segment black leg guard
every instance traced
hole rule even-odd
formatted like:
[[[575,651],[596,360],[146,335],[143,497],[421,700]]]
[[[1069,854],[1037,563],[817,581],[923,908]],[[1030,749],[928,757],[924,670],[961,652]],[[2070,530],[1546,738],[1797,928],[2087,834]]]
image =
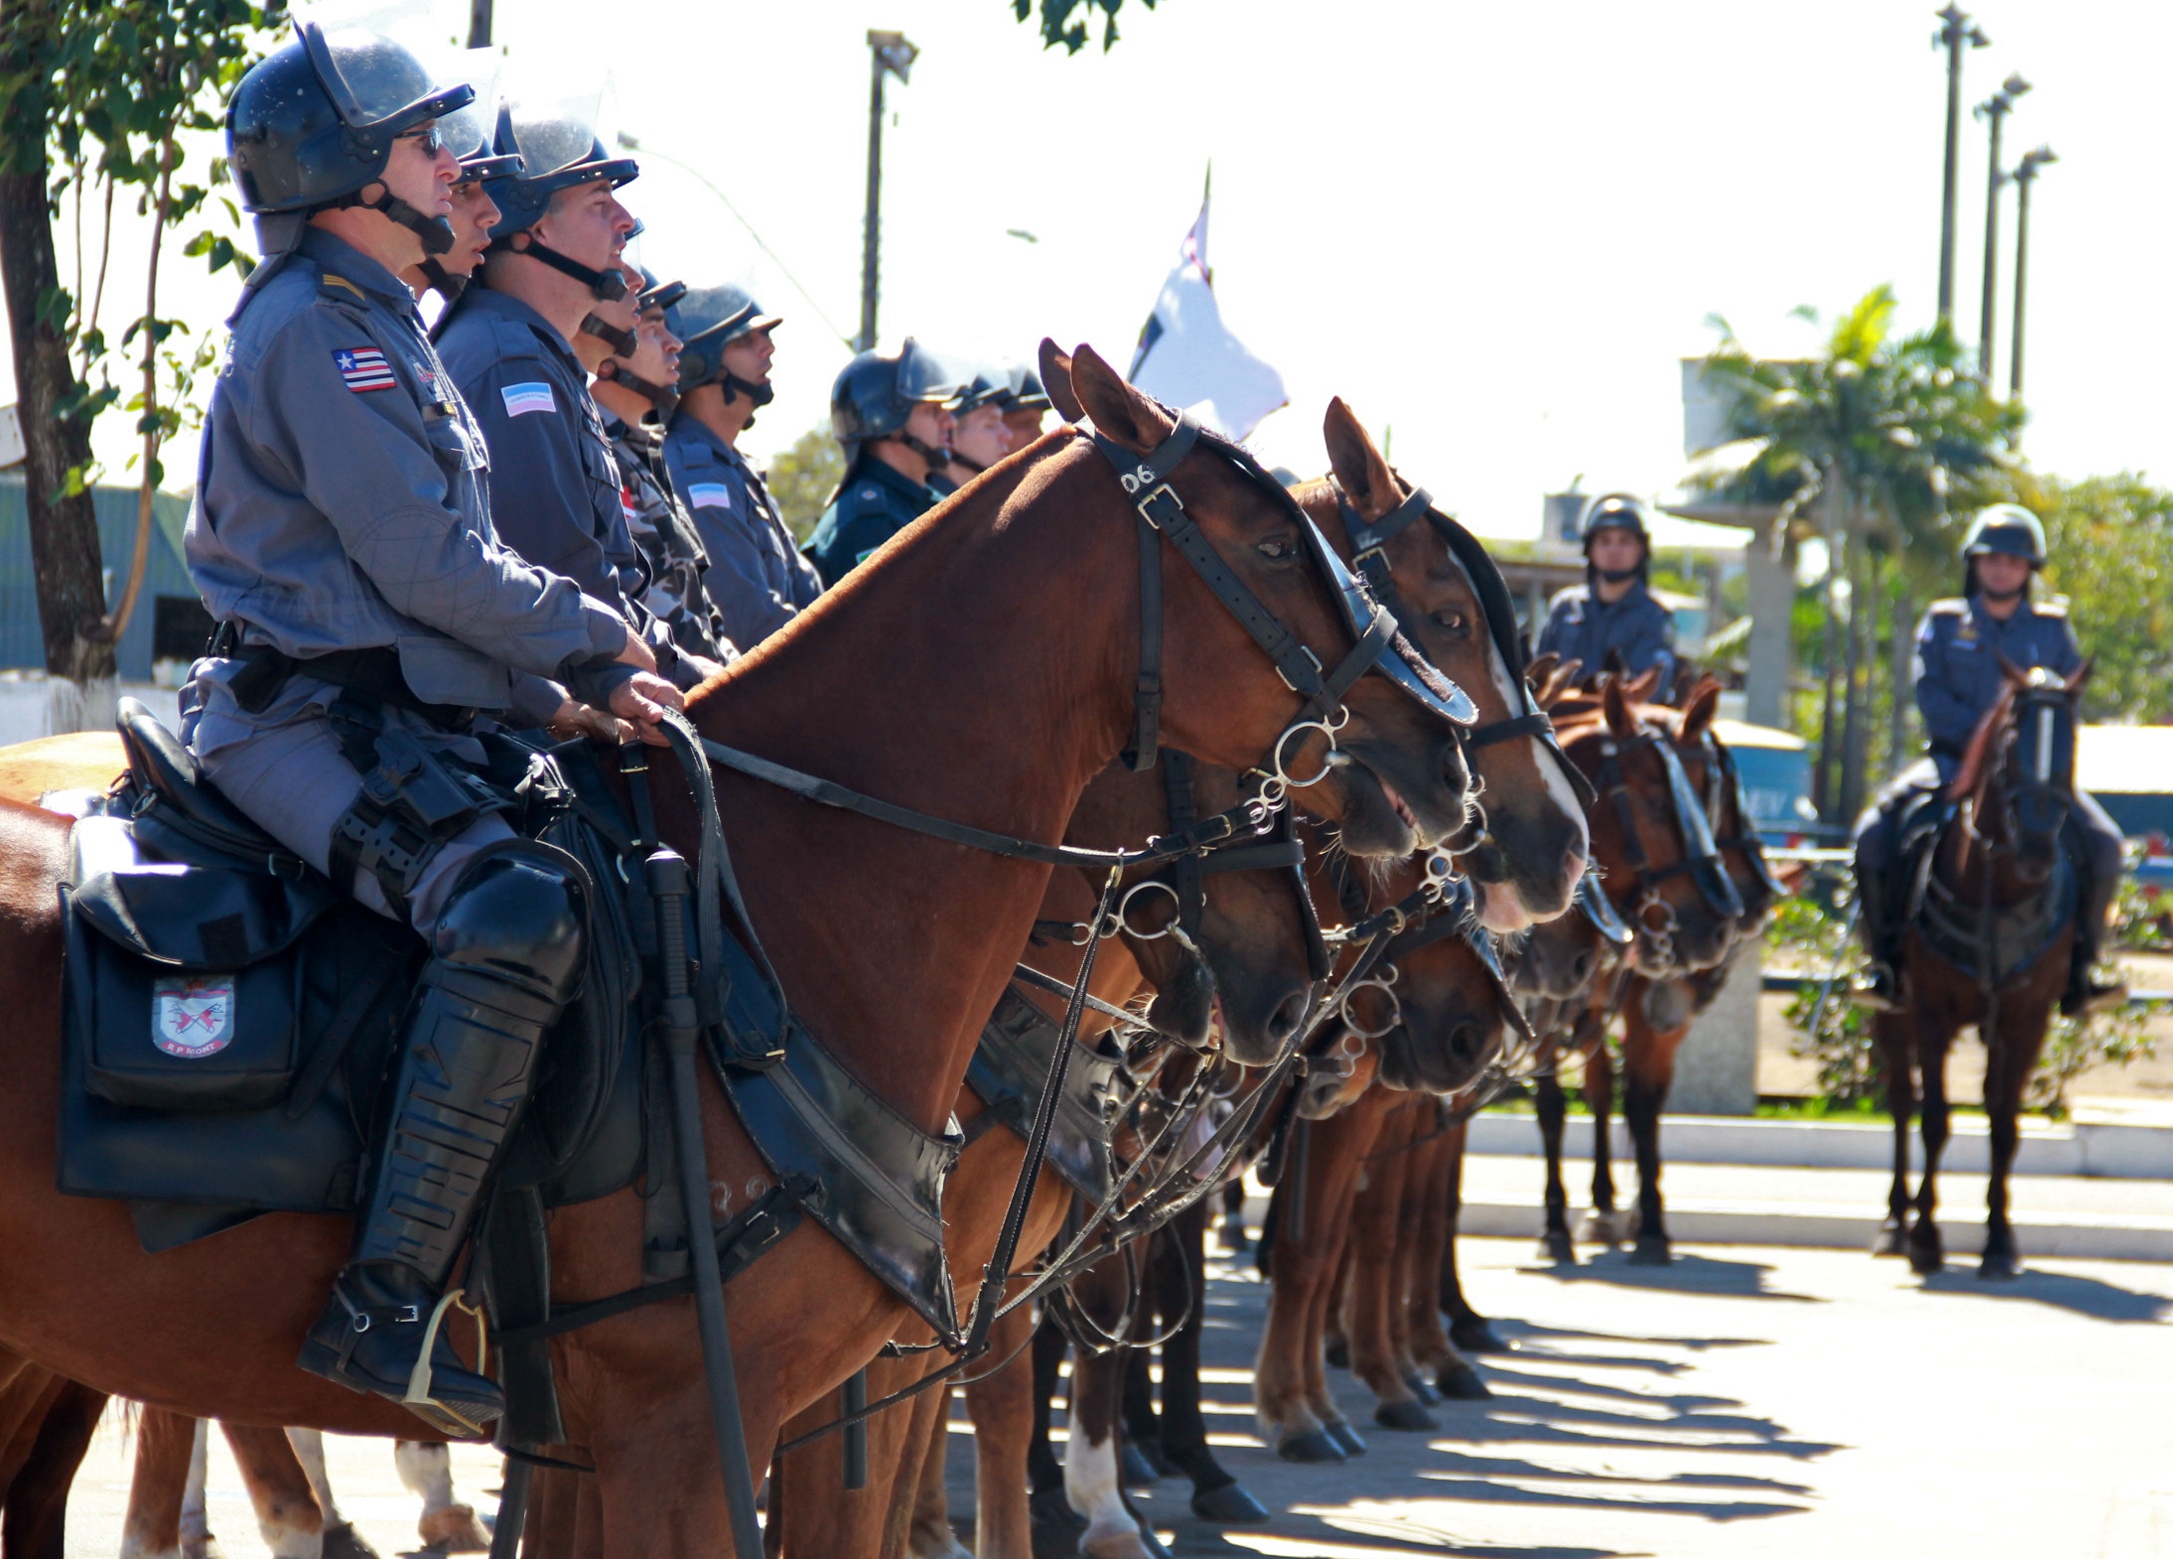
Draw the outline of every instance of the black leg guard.
[[[581,972],[586,909],[576,867],[552,859],[539,847],[516,845],[485,854],[454,889],[435,933],[434,954],[410,1017],[386,1132],[358,1219],[354,1251],[301,1354],[302,1367],[352,1388],[399,1400],[442,1434],[476,1438],[503,1412],[503,1396],[493,1381],[461,1365],[442,1328],[447,1280],[480,1202],[485,1181],[526,1103],[540,1044],[572,995]]]
[[[2082,839],[2070,851],[2077,878],[2077,895],[2073,950],[2067,985],[2060,1004],[2063,1014],[2078,1016],[2125,1000],[2126,987],[2119,983],[2105,984],[2094,979],[2092,971],[2102,953],[2110,926],[2110,919],[2119,884],[2119,871],[2103,871],[2093,857],[2090,840]]]
[[[1901,1004],[1901,921],[1908,874],[1907,864],[1896,861],[1873,873],[1858,865],[1859,927],[1870,965],[1851,995],[1858,1004],[1877,1010],[1892,1010]]]

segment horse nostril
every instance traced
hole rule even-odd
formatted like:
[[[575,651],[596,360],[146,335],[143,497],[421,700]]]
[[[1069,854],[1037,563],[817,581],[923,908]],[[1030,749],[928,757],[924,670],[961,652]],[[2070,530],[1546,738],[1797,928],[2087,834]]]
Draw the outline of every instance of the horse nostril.
[[[1455,1025],[1450,1036],[1450,1049],[1459,1060],[1469,1064],[1476,1062],[1479,1049],[1480,1038],[1477,1026],[1468,1022]]]
[[[1279,1043],[1289,1038],[1302,1025],[1310,1006],[1310,989],[1294,992],[1277,1006],[1267,1025],[1269,1036]]]
[[[1581,983],[1588,978],[1592,967],[1593,957],[1590,951],[1580,951],[1573,960],[1571,973],[1574,979]]]

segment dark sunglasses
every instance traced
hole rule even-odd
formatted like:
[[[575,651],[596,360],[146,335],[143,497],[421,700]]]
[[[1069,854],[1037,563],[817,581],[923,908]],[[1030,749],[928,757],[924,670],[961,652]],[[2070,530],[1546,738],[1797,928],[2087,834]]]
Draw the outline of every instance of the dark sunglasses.
[[[441,127],[434,125],[402,134],[395,139],[417,141],[426,157],[435,158],[448,143]]]

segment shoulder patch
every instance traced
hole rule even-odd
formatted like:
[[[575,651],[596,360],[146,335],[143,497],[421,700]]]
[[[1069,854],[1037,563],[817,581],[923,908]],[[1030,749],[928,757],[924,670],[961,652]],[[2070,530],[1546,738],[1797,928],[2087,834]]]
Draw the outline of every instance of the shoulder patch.
[[[530,413],[555,413],[557,409],[552,386],[546,382],[535,381],[503,386],[501,392],[507,416],[514,417]]]
[[[688,492],[690,505],[694,508],[715,507],[730,511],[733,507],[729,487],[724,483],[689,483]]]
[[[335,366],[347,387],[356,394],[394,388],[398,381],[383,351],[375,347],[355,347],[335,350],[332,355]]]
[[[1936,616],[1960,616],[1966,613],[1967,601],[1963,598],[1944,598],[1933,601],[1927,609],[1927,615]]]
[[[2031,603],[2030,609],[2037,617],[2066,618],[2069,614],[2069,603],[2063,598]]]
[[[864,487],[858,491],[857,495],[862,501],[873,502],[878,500],[880,496],[878,490],[872,487]]]

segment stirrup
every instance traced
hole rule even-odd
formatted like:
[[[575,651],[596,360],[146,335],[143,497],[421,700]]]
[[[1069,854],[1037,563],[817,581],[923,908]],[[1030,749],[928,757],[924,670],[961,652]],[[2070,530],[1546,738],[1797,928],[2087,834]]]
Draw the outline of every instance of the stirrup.
[[[1875,1012],[1894,1012],[1900,1010],[1903,1000],[1900,975],[1893,965],[1882,960],[1875,960],[1869,964],[1858,979],[1852,983],[1848,996],[1853,1005]]]
[[[2068,1017],[2084,1017],[2122,1005],[2129,999],[2129,989],[2124,980],[2108,984],[2096,981],[2086,973],[2081,979],[2072,982],[2060,1000],[2060,1011]]]

